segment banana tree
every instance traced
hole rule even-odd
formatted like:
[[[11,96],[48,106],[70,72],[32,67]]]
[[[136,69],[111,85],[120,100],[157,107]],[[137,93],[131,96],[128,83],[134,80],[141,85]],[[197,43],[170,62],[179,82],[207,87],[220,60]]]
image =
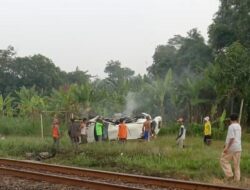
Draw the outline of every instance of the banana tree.
[[[27,116],[32,117],[33,124],[34,126],[34,122],[35,116],[45,109],[45,103],[43,98],[39,96],[35,89],[35,87],[33,87],[30,89],[28,89],[24,87],[23,87],[19,90],[21,91],[16,91],[16,93],[18,96],[19,100],[18,107],[22,116]]]
[[[179,104],[182,105],[187,105],[188,109],[189,121],[191,123],[193,119],[192,120],[193,116],[194,108],[201,104],[206,103],[209,101],[208,99],[200,98],[200,95],[202,87],[202,81],[198,81],[192,82],[188,78],[180,87],[178,90],[179,96]]]
[[[5,115],[8,116],[12,116],[13,114],[12,102],[14,101],[14,98],[9,95],[11,94],[8,94],[4,99],[2,95],[0,95],[0,113],[3,117]]]
[[[159,79],[157,80],[152,83],[152,88],[154,92],[154,96],[153,98],[156,103],[158,106],[160,110],[160,114],[164,119],[165,107],[165,98],[168,92],[169,93],[170,93],[172,86],[172,71],[170,68],[162,81],[162,79]]]

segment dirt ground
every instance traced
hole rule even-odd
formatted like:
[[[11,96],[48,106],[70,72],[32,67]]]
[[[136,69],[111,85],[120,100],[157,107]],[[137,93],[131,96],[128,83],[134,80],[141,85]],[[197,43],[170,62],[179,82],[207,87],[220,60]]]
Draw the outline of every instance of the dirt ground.
[[[0,175],[0,190],[87,190],[87,188],[71,187],[63,185],[55,184],[53,184],[41,181],[41,182],[23,179],[7,176]],[[88,190],[90,190],[89,188]]]

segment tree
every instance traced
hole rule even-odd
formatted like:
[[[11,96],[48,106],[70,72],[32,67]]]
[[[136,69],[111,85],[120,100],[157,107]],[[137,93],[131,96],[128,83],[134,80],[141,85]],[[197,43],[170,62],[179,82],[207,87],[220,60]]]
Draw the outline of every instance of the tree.
[[[209,46],[206,45],[204,39],[198,30],[196,28],[189,31],[187,37],[182,39],[179,50],[178,51],[176,57],[176,63],[174,69],[175,73],[180,77],[181,74],[185,79],[186,77],[191,78],[201,75],[205,69],[208,65],[208,64],[212,62],[212,51]]]
[[[248,0],[243,1],[231,0],[220,0],[221,4],[215,18],[214,18],[213,22],[209,27],[209,41],[212,46],[215,50],[219,51],[226,47],[230,46],[233,42],[238,41],[245,47],[250,48],[250,37],[249,33],[250,29],[250,1]]]
[[[13,76],[12,71],[10,68],[11,64],[12,65],[15,58],[16,57],[14,57],[16,53],[13,47],[11,46],[10,46],[5,50],[0,50],[0,95],[1,93],[4,97],[8,94],[16,89],[16,82],[17,78]]]
[[[105,68],[104,72],[107,73],[109,78],[116,81],[121,80],[125,80],[129,79],[134,75],[134,71],[129,68],[125,67],[126,68],[121,67],[121,63],[118,61],[114,61],[112,60],[108,62]]]
[[[159,45],[155,50],[155,52],[153,56],[153,64],[149,67],[147,69],[148,73],[156,79],[157,78],[164,78],[166,74],[169,69],[174,68],[174,66],[176,63],[176,56],[177,50],[174,46],[170,45]]]
[[[143,87],[139,93],[137,93],[136,97],[136,101],[138,105],[139,105],[137,109],[140,111],[146,112],[147,111],[155,114],[159,114],[163,117],[164,121],[166,119],[165,114],[167,102],[166,103],[167,97],[168,96],[170,96],[172,92],[173,82],[172,75],[172,71],[170,68],[167,73],[164,78],[164,79],[159,78],[156,80],[150,82],[152,83],[145,83]]]
[[[1,116],[7,115],[5,116],[13,116],[13,111],[12,104],[14,100],[14,98],[9,95],[11,94],[8,94],[4,99],[2,95],[0,95],[0,112]]]
[[[60,69],[54,65],[54,63],[48,58],[42,55],[38,54],[30,57],[17,57],[14,62],[11,66],[10,68],[13,74],[12,74],[16,79],[17,77],[17,86],[19,87],[24,86],[28,88],[30,88],[35,85],[37,90],[42,91],[46,93],[51,92],[52,88],[56,88],[64,83],[60,77]]]
[[[66,76],[68,84],[80,84],[78,85],[88,83],[90,82],[90,77],[92,76],[88,74],[88,71],[83,71],[79,70],[78,66],[75,71],[67,73],[67,76]]]
[[[248,98],[249,89],[247,91],[250,80],[250,67],[249,50],[242,45],[238,42],[235,42],[227,48],[222,52],[219,53],[215,61],[216,67],[212,76],[217,82],[217,90],[220,95],[228,99],[231,99],[231,107],[230,112],[235,111],[234,104],[235,100],[239,99],[243,100]]]
[[[192,29],[187,33],[187,37],[183,37],[179,35],[176,35],[168,41],[167,45],[158,45],[153,56],[153,64],[147,68],[149,75],[153,76],[154,79],[158,77],[164,78],[167,71],[171,68],[174,76],[179,79],[176,82],[178,83],[187,77],[192,78],[197,75],[201,75],[206,67],[212,60],[212,50],[205,43],[204,39],[200,33],[197,29]]]
[[[198,110],[197,106],[208,102],[208,99],[204,98],[202,98],[201,93],[203,86],[203,82],[202,80],[196,81],[191,81],[188,77],[185,82],[181,84],[177,90],[178,96],[177,98],[178,104],[183,106],[187,106],[189,122],[191,123],[196,119],[197,122],[197,116],[196,118],[193,117],[195,113],[195,107],[197,111]],[[195,114],[198,115],[200,115],[200,113]]]

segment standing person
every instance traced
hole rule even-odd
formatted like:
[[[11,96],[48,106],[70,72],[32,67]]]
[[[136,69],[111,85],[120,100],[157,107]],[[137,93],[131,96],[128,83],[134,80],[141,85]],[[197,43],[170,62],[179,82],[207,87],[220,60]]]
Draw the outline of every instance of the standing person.
[[[151,125],[151,121],[150,116],[146,116],[146,120],[143,124],[143,126],[142,131],[144,135],[144,139],[147,141],[150,141]]]
[[[59,127],[59,120],[55,118],[52,123],[52,129],[53,145],[53,151],[57,152],[59,149],[59,140],[60,136]]]
[[[238,115],[236,114],[231,114],[230,117],[230,122],[231,124],[229,125],[225,144],[224,149],[221,156],[220,163],[223,170],[227,179],[232,179],[234,176],[234,180],[239,181],[240,179],[240,160],[242,148],[241,145],[241,127],[239,123],[238,122]],[[233,160],[234,166],[234,174],[233,174],[230,162],[232,160]]]
[[[69,119],[71,120],[71,122],[69,126],[68,133],[70,137],[74,150],[76,153],[78,150],[79,139],[80,133],[80,125],[76,123],[74,118]]]
[[[95,140],[98,142],[101,142],[102,140],[103,131],[103,127],[104,127],[101,119],[99,117],[96,121],[94,131]]]
[[[209,120],[209,118],[207,115],[204,119],[205,122],[204,127],[204,142],[206,145],[210,145],[211,143],[211,137],[212,133],[211,128],[211,124]]]
[[[86,143],[87,143],[87,119],[85,118],[84,117],[80,123],[81,134],[80,139],[80,143],[83,143],[81,144]]]
[[[184,125],[184,121],[183,118],[179,118],[177,121],[179,125],[180,126],[178,135],[176,139],[177,145],[180,147],[178,148],[183,148],[184,146],[184,142],[186,134],[186,130]]]
[[[123,119],[120,119],[120,123],[118,127],[118,138],[119,142],[124,143],[126,142],[128,133],[128,129],[126,124],[125,123],[125,119],[121,118]]]
[[[151,123],[151,134],[152,138],[156,138],[156,134],[155,129],[157,124],[155,120],[154,119]]]

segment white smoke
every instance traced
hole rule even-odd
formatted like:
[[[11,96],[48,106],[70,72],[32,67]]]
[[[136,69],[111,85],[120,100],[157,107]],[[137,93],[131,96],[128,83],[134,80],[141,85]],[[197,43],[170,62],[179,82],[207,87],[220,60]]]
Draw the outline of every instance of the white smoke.
[[[123,113],[125,115],[130,116],[134,113],[132,112],[137,109],[139,105],[136,102],[136,93],[132,92],[129,92],[126,97],[126,105],[125,109]]]

